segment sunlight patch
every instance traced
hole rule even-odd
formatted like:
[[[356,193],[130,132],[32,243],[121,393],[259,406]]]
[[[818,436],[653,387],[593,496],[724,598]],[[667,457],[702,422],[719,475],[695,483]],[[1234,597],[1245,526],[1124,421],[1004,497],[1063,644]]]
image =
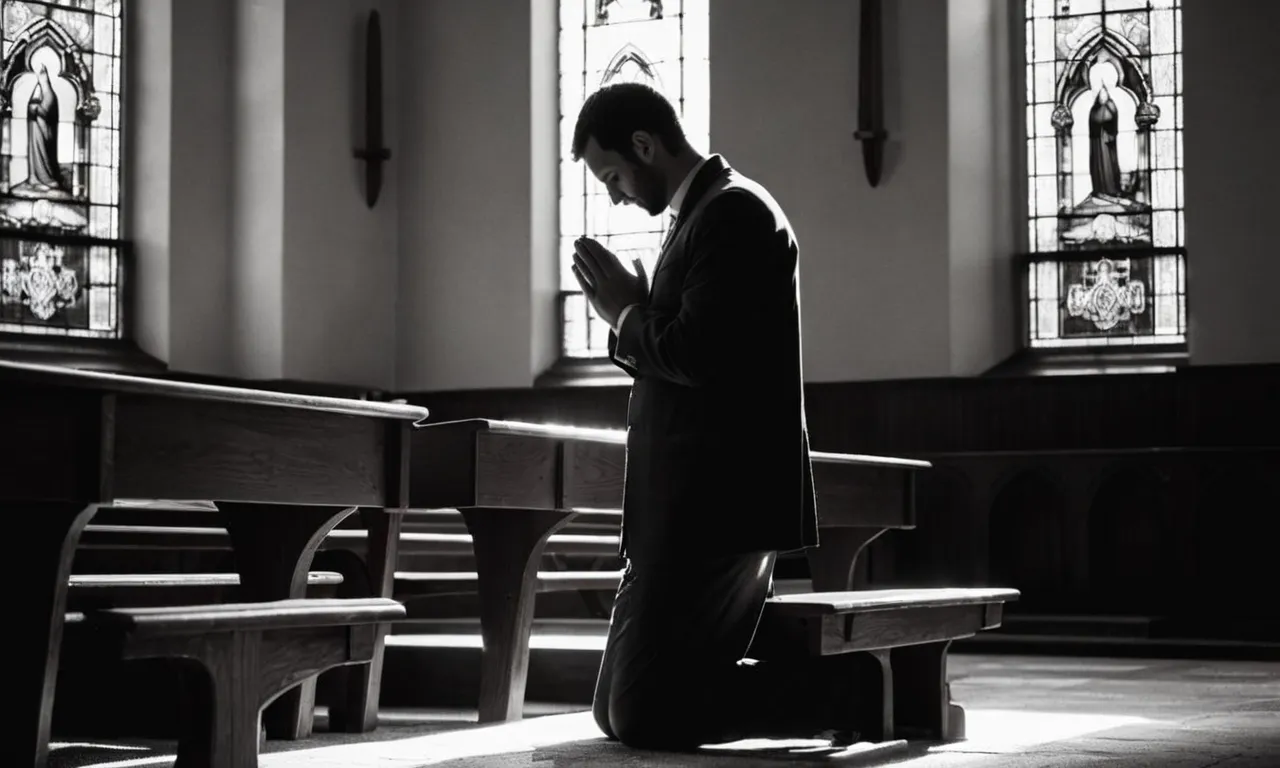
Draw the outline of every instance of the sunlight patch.
[[[968,738],[964,741],[932,747],[931,752],[949,751],[962,752],[1016,752],[1035,746],[1099,733],[1122,727],[1156,722],[1144,717],[1122,715],[1055,713],[987,709],[989,710],[966,710],[966,727]]]

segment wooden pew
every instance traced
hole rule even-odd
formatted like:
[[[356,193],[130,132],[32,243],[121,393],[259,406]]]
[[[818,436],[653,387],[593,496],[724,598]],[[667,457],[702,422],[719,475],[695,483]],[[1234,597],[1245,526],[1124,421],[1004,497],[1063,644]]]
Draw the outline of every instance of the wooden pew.
[[[486,650],[482,670],[481,717],[485,720],[517,718],[521,714],[533,594],[560,589],[612,590],[617,584],[617,572],[554,573],[536,571],[536,564],[559,530],[579,514],[602,526],[618,524],[626,434],[615,430],[591,430],[483,420],[428,425],[416,431],[414,456],[425,465],[414,472],[411,519],[417,514],[433,518],[435,525],[446,525],[454,513],[464,519],[472,546],[477,552],[477,571],[464,573],[398,572],[391,594],[401,599],[479,591],[481,596],[481,624]],[[914,473],[929,466],[926,462],[814,452],[823,546],[808,552],[815,590],[849,589],[858,552],[886,529],[914,527],[913,490]],[[346,703],[330,709],[339,728],[368,731],[376,721],[375,680],[364,681],[365,693],[361,695],[361,680],[355,680]],[[359,552],[362,532],[335,531],[329,538]],[[421,537],[443,550],[467,545],[466,537]],[[481,550],[507,551],[511,556],[489,556],[486,570]],[[412,537],[401,535],[401,553],[413,551]],[[530,577],[525,567],[535,565]]]
[[[237,573],[111,573],[107,574],[72,574],[69,581],[68,610],[75,611],[182,605],[201,605],[231,603],[237,600],[240,580]],[[307,578],[307,597],[334,598],[344,578],[338,572],[310,571]]]
[[[625,431],[476,419],[423,425],[414,430],[410,497],[412,509],[458,509],[472,538],[476,563],[475,584],[480,596],[480,621],[485,651],[482,658],[480,716],[482,722],[518,719],[522,713],[535,594],[546,585],[537,568],[547,541],[581,511],[590,514],[621,509],[625,452]],[[812,453],[823,546],[808,552],[816,591],[848,590],[858,552],[887,529],[914,527],[914,473],[929,467],[928,462],[816,452]],[[371,695],[352,691],[347,703],[362,708],[366,723],[376,703]],[[406,584],[406,573],[396,583]]]
[[[68,646],[75,649],[73,657],[78,663],[97,664],[149,659],[181,660],[197,668],[188,673],[189,689],[182,704],[187,714],[178,742],[177,763],[185,768],[248,768],[258,764],[261,709],[285,690],[330,668],[372,661],[380,626],[405,616],[403,606],[389,599],[359,600],[328,600],[306,599],[258,603],[130,608],[70,613],[65,617]]]
[[[475,543],[484,650],[480,699],[480,721],[519,718],[522,708],[534,593],[544,590],[545,575],[535,570],[545,543],[579,510],[619,509],[622,501],[625,433],[619,430],[592,430],[487,420],[422,425],[414,434],[414,457],[426,466],[412,473],[411,507],[458,508]],[[930,467],[926,461],[812,452],[822,545],[807,552],[815,593],[772,598],[765,615],[795,615],[806,606],[819,606],[850,626],[897,627],[890,631],[850,634],[839,652],[871,651],[886,682],[881,699],[909,714],[899,719],[910,728],[916,709],[928,710],[946,695],[945,654],[950,641],[999,625],[1001,605],[1019,595],[1014,590],[932,590],[851,592],[858,554],[887,530],[915,527],[914,486],[916,473]],[[925,731],[939,738],[962,735],[961,711],[947,697],[945,710],[953,714],[948,722],[918,721]],[[892,738],[894,723],[881,706],[875,738]],[[397,574],[396,591],[408,600],[410,574]],[[890,657],[898,660],[902,685],[891,682]],[[916,680],[922,677],[935,681],[934,690]],[[435,482],[442,475],[452,481]]]
[[[748,656],[766,662],[805,662],[829,656],[860,654],[866,662],[847,683],[861,691],[876,692],[861,699],[869,705],[849,714],[851,727],[863,741],[888,741],[899,737],[949,741],[965,738],[964,709],[952,701],[947,676],[947,653],[951,642],[1000,626],[1004,604],[1020,598],[1016,589],[968,589],[902,589],[831,592],[778,596],[768,600]]]
[[[0,421],[14,438],[0,442],[0,509],[23,521],[22,557],[5,558],[0,574],[6,582],[27,584],[10,605],[10,658],[21,660],[11,674],[10,694],[20,711],[11,720],[3,764],[44,767],[72,561],[81,531],[100,507],[120,498],[214,500],[231,538],[242,590],[258,602],[302,598],[314,551],[327,532],[358,507],[377,543],[378,555],[369,562],[395,563],[400,514],[407,502],[409,429],[428,414],[418,407],[192,384],[0,361]],[[280,731],[309,732],[312,708],[299,704],[311,694],[306,683],[280,696],[288,721]],[[374,579],[390,593],[390,569]],[[381,646],[375,641],[371,664],[380,663]]]

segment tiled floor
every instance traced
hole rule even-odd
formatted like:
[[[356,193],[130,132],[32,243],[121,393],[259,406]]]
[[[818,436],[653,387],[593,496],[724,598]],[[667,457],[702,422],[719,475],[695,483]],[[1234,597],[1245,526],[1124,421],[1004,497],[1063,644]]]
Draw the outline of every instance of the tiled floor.
[[[1120,768],[1280,768],[1280,663],[1122,660],[955,655],[951,665],[953,696],[968,710],[968,740],[943,746],[915,744],[892,765],[910,768],[1076,768],[1086,766]],[[467,721],[474,713],[386,712],[379,732],[355,739],[320,734],[305,743],[270,743],[260,763],[265,768],[384,768],[513,768],[517,766],[607,768],[614,766],[779,766],[793,760],[839,764],[868,764],[852,753],[840,754],[808,744],[740,744],[732,757],[717,749],[684,756],[636,752],[603,741],[587,712],[531,706],[534,716],[518,723],[481,727]],[[163,751],[128,746],[80,745],[57,748],[52,768],[117,768],[172,765]],[[886,764],[890,760],[880,757],[869,764]]]

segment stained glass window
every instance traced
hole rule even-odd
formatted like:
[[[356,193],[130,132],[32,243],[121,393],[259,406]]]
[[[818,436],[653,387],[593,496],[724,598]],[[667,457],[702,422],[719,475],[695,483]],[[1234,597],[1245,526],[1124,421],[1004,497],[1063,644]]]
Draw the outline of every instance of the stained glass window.
[[[608,329],[583,297],[571,270],[573,241],[584,234],[597,239],[627,264],[638,256],[651,275],[669,224],[667,216],[651,217],[637,206],[612,205],[606,189],[591,177],[584,164],[572,160],[571,143],[578,112],[587,95],[606,84],[622,81],[645,82],[664,94],[677,109],[688,139],[695,149],[706,152],[709,142],[709,75],[708,42],[709,0],[561,0],[559,41],[560,83],[560,264],[564,355],[581,358],[606,356]]]
[[[1030,266],[1028,278],[1030,344],[1039,347],[1056,347],[1184,343],[1186,322],[1183,196],[1183,74],[1180,0],[1026,0],[1026,108]]]
[[[3,47],[0,63],[0,333],[116,338],[121,336],[121,267],[120,220],[122,0],[61,0],[57,2],[3,0],[0,5]]]

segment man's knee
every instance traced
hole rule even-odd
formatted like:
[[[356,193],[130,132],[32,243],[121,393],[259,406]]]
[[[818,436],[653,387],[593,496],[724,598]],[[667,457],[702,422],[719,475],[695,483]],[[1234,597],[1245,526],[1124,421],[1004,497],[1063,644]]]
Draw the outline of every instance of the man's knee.
[[[672,690],[664,701],[645,695],[614,696],[607,709],[607,723],[613,738],[632,748],[658,750],[677,750],[692,749],[701,745],[702,740],[699,736],[699,718],[697,713],[683,713],[678,705],[671,698],[680,696],[680,691]],[[595,714],[599,719],[599,706]]]
[[[609,704],[607,694],[602,696],[598,690],[597,694],[593,700],[592,709],[593,718],[598,727],[609,740],[619,740],[610,722],[609,711]]]

